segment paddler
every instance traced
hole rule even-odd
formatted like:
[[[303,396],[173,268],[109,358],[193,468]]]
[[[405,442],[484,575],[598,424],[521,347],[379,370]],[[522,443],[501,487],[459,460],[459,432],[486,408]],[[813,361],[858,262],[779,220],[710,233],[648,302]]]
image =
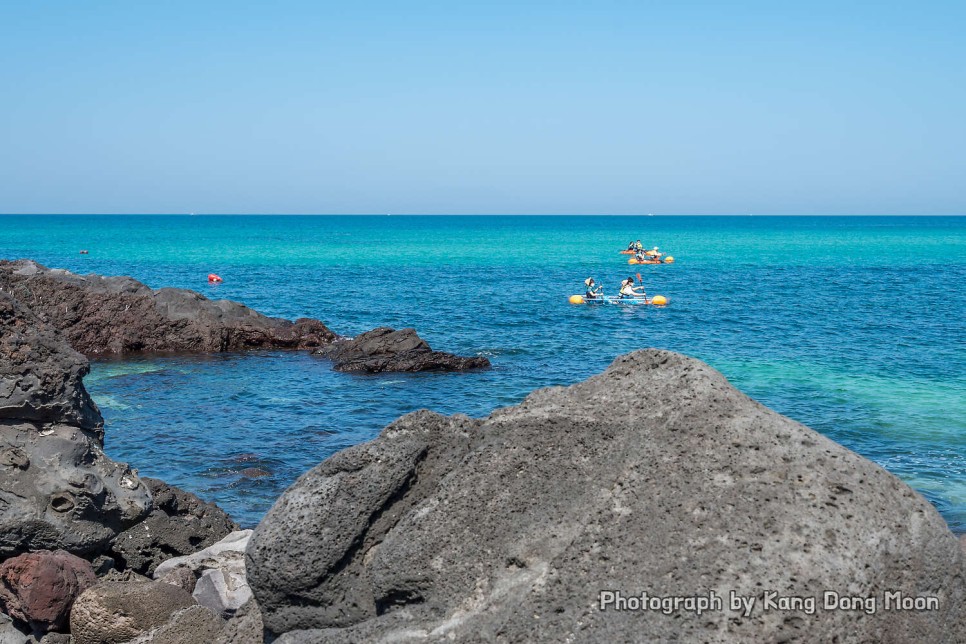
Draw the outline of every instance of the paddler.
[[[620,293],[620,298],[627,298],[642,297],[646,299],[646,293],[641,285],[639,288],[634,286],[634,277],[629,277],[622,281],[619,293]]]
[[[640,239],[638,239],[634,244],[632,250],[638,251],[642,251],[643,249],[643,245]]]
[[[658,251],[658,247],[656,246],[651,250],[646,251],[646,254],[651,257],[655,258],[659,258],[664,254],[659,252]]]
[[[590,277],[585,280],[586,291],[585,295],[585,299],[594,299],[598,298],[601,294],[602,290],[602,285],[597,285],[592,277]]]

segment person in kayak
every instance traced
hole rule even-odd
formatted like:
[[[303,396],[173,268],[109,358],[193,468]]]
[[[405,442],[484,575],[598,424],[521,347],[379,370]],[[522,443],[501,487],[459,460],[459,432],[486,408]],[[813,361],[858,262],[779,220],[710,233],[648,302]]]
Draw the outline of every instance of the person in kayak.
[[[634,243],[632,251],[633,250],[638,251],[642,251],[643,249],[643,245],[640,239],[639,239]]]
[[[585,281],[586,288],[585,299],[595,299],[601,296],[602,289],[602,285],[597,285],[592,277],[588,277]]]
[[[634,281],[633,277],[629,277],[621,282],[620,293],[619,297],[622,299],[638,297],[644,297],[646,302],[646,293],[641,285],[639,288],[634,286]]]
[[[628,245],[627,250],[630,251],[636,251],[636,244],[634,241],[630,241]]]
[[[646,251],[647,255],[653,258],[660,258],[663,254],[664,253],[660,253],[657,246],[655,246],[652,250]]]

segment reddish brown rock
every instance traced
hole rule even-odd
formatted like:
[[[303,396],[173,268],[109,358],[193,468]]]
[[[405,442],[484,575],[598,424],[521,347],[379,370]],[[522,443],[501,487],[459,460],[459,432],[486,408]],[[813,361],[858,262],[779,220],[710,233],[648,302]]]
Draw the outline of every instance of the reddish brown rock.
[[[66,626],[73,603],[82,592],[96,583],[97,579],[91,566],[87,561],[61,550],[53,551],[41,551],[24,554],[5,561],[0,567],[0,607],[12,617],[28,624],[36,631],[44,632],[61,629]]]
[[[63,333],[72,347],[85,355],[124,354],[135,352],[217,352],[265,348],[310,349],[326,345],[335,338],[335,334],[319,321],[305,318],[293,321],[263,315],[241,304],[226,300],[211,300],[194,291],[169,288],[153,289],[129,277],[105,277],[93,274],[81,276],[63,270],[46,268],[27,259],[14,262],[0,261],[0,288],[28,305],[43,321]]]

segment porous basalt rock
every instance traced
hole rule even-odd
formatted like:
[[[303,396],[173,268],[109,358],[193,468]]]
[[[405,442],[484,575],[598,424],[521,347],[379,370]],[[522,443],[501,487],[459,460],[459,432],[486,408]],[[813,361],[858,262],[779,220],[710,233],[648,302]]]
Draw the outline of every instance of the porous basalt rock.
[[[153,289],[129,277],[107,277],[96,275],[76,275],[64,270],[49,269],[29,260],[0,261],[0,288],[28,306],[50,326],[62,332],[71,346],[85,355],[126,354],[136,352],[220,352],[264,348],[309,349],[328,344],[336,336],[318,320],[303,318],[293,322],[263,315],[241,304],[227,300],[211,300],[194,291],[169,288]]]
[[[153,498],[153,510],[145,519],[117,536],[111,545],[111,553],[120,566],[147,575],[152,574],[157,566],[165,560],[191,554],[214,544],[239,527],[216,504],[204,502],[194,495],[156,479],[143,476],[142,480],[150,490]]]
[[[89,368],[86,359],[68,346],[58,333],[38,319],[31,311],[5,293],[0,293],[0,459],[0,559],[31,550],[62,549],[81,555],[97,554],[118,533],[144,517],[151,508],[150,492],[126,464],[114,462],[102,453],[103,419],[80,381]]]
[[[264,644],[264,629],[260,609],[253,598],[242,606],[227,623],[224,629],[215,640],[213,644]]]
[[[465,357],[433,350],[412,328],[397,330],[387,327],[379,327],[350,339],[341,339],[314,352],[332,360],[336,371],[373,373],[386,372],[451,371],[460,371],[486,368],[491,365],[486,357]]]
[[[211,644],[217,640],[225,628],[225,621],[213,611],[203,606],[191,606],[175,612],[166,623],[148,633],[130,641],[128,644]]]
[[[32,422],[41,425],[60,424],[73,425],[99,438],[103,436],[103,420],[98,409],[83,386],[82,379],[90,370],[87,360],[71,348],[55,331],[38,319],[35,313],[5,293],[0,292],[0,417],[0,421]],[[28,463],[9,451],[0,454],[0,466],[11,465],[26,468]]]
[[[168,622],[176,611],[196,605],[190,594],[175,586],[159,582],[119,582],[102,582],[86,590],[75,602],[70,617],[70,630],[77,644],[118,644],[129,641],[146,634]]]
[[[893,475],[817,433],[754,402],[704,363],[668,352],[647,349],[619,358],[602,374],[570,387],[538,390],[516,407],[502,409],[481,420],[419,412],[398,419],[375,440],[338,453],[301,477],[280,498],[254,532],[247,553],[247,573],[267,629],[284,642],[431,641],[785,641],[966,641],[966,578],[960,544],[931,505]],[[664,598],[715,594],[725,602],[720,611],[601,610],[601,590]],[[936,611],[885,611],[882,604],[886,591],[938,599]],[[821,609],[824,591],[879,600],[879,611]],[[767,590],[788,597],[817,597],[818,611],[763,609]],[[756,598],[757,609],[744,616],[727,605],[731,593]]]
[[[23,554],[4,561],[0,568],[0,610],[30,626],[33,631],[43,633],[53,630],[59,630],[66,626],[71,607],[78,596],[85,590],[97,582],[97,578],[89,562],[61,550],[57,551],[41,551]]]

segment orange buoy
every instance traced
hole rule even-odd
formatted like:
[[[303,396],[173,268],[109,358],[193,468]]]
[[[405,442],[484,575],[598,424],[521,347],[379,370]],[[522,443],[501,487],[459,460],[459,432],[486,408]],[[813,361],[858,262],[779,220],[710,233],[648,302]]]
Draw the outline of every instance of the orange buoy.
[[[668,301],[666,297],[662,295],[655,295],[651,300],[651,304],[661,306],[666,305]]]
[[[669,256],[664,259],[664,262],[670,264],[670,263],[674,263],[674,258],[673,256]]]
[[[212,273],[207,276],[208,282],[211,283],[219,283],[224,282],[222,278],[216,274]]]
[[[569,297],[569,303],[574,304],[584,304],[585,302],[584,297],[578,294],[579,295],[573,295]]]

